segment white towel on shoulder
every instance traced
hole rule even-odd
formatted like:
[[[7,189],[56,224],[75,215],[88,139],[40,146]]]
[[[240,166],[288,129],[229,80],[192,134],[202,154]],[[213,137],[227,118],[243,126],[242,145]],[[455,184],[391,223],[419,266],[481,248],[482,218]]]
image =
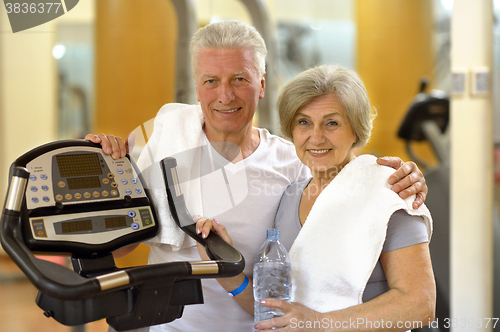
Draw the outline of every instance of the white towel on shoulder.
[[[147,186],[151,191],[160,224],[160,230],[158,235],[147,242],[171,244],[174,250],[195,245],[194,241],[186,235],[175,223],[171,216],[168,204],[164,181],[159,162],[166,157],[171,156],[177,159],[178,168],[181,184],[187,207],[191,214],[203,215],[203,211],[201,195],[200,168],[200,147],[206,144],[203,131],[204,117],[200,106],[181,104],[165,104],[159,111],[154,121],[154,130],[139,158],[137,164],[145,179]]]
[[[404,209],[411,215],[422,215],[427,225],[429,240],[432,232],[432,221],[429,210],[423,205],[417,210],[412,209],[413,197],[403,200],[391,190],[387,182],[388,177],[393,173],[393,169],[376,164],[376,157],[369,155],[361,155],[347,164],[318,197],[310,212],[302,229],[291,247],[290,254],[292,265],[292,299],[320,312],[337,310],[362,303],[362,296],[367,282],[379,258],[385,239],[388,221],[393,213],[400,209]]]

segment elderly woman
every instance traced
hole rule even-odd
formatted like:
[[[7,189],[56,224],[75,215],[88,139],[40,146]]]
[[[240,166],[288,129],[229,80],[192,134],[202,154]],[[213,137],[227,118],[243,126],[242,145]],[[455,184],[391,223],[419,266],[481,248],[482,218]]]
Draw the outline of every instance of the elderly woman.
[[[366,155],[356,156],[355,150],[364,146],[369,139],[374,115],[363,83],[355,72],[340,66],[319,66],[303,72],[285,87],[278,101],[282,133],[294,143],[299,160],[311,169],[312,179],[290,185],[283,196],[275,220],[275,227],[280,230],[280,240],[289,251],[292,263],[292,303],[270,299],[263,301],[263,305],[282,309],[284,316],[258,323],[254,328],[261,330],[276,328],[280,331],[327,330],[407,330],[426,325],[433,319],[435,303],[435,285],[428,246],[432,227],[430,213],[424,205],[414,211],[411,198],[403,200],[386,185],[392,170],[377,164],[374,156]],[[198,231],[206,236],[211,228],[228,241],[231,241],[223,226],[203,217],[198,223]],[[245,296],[235,297],[236,302],[251,311],[249,291]],[[222,287],[226,281],[220,279]]]

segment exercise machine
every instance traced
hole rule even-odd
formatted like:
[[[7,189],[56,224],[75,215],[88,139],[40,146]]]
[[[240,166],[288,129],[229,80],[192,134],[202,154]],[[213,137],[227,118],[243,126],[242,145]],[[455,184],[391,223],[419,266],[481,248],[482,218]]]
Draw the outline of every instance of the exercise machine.
[[[431,212],[434,220],[434,227],[433,238],[430,244],[430,249],[437,289],[436,319],[440,321],[439,328],[426,328],[438,331],[447,330],[442,323],[446,318],[450,318],[450,216],[449,208],[450,202],[449,183],[450,166],[448,128],[450,109],[449,98],[441,91],[434,90],[427,93],[427,82],[424,78],[421,83],[419,92],[412,102],[398,132],[398,136],[406,140],[407,151],[411,158],[424,168],[424,173],[429,191],[426,200],[426,204]],[[493,317],[500,317],[500,255],[500,222],[498,211],[494,212],[494,308]],[[412,151],[412,141],[428,141],[438,161],[438,165],[431,166]]]
[[[411,158],[424,169],[424,174],[429,191],[425,203],[431,212],[434,222],[433,238],[429,245],[436,283],[437,297],[435,318],[440,322],[438,329],[429,327],[425,328],[437,331],[444,331],[442,321],[450,316],[450,246],[449,231],[450,227],[449,208],[450,199],[449,188],[449,173],[450,169],[449,156],[449,141],[447,133],[449,121],[449,98],[444,92],[437,90],[426,92],[428,84],[427,79],[422,79],[419,92],[412,101],[399,129],[398,136],[406,141],[406,149]],[[432,166],[413,152],[412,145],[413,141],[428,141],[438,161],[438,166]]]
[[[50,143],[36,148],[18,158],[11,166],[9,174],[9,186],[1,220],[0,240],[3,248],[38,290],[36,302],[46,315],[65,325],[76,326],[105,318],[110,326],[119,331],[134,329],[170,322],[181,317],[184,306],[204,303],[200,279],[236,276],[243,270],[245,262],[241,254],[212,232],[205,240],[195,232],[195,224],[185,205],[174,158],[166,158],[160,162],[166,187],[171,215],[179,227],[206,248],[210,261],[188,262],[177,262],[125,268],[116,268],[112,251],[143,241],[156,235],[160,227],[149,191],[130,155],[116,160],[103,153],[100,146],[84,140],[67,140]],[[40,254],[71,256],[72,269],[41,259]]]

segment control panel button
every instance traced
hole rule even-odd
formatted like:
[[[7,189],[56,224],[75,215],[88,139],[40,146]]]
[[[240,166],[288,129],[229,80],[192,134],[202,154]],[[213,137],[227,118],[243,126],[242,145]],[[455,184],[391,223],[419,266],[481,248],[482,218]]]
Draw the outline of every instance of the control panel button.
[[[117,170],[118,175],[119,174],[123,174],[123,170],[119,168]]]
[[[63,200],[63,196],[61,194],[57,194],[55,197],[56,200],[58,201],[62,201]]]
[[[109,192],[105,190],[103,191],[102,192],[102,196],[104,197],[108,197],[109,196]]]
[[[34,175],[30,175],[29,178],[31,181],[36,181],[37,179],[38,178]]]
[[[30,200],[34,203],[38,203],[39,201],[40,200],[36,197],[34,197]]]
[[[136,178],[132,178],[131,181],[134,185],[135,184],[137,183],[137,179]]]
[[[141,188],[136,188],[135,191],[137,194],[141,194],[142,192]]]
[[[138,224],[134,222],[134,223],[131,224],[131,228],[135,230],[139,229],[139,224]]]
[[[58,187],[63,188],[66,186],[66,183],[62,181],[59,181],[58,183]]]
[[[132,191],[130,189],[126,189],[125,191],[126,195],[131,195],[132,193]]]
[[[65,195],[65,199],[68,200],[72,200],[73,197],[72,194],[68,193]]]
[[[111,190],[111,195],[113,196],[117,196],[118,195],[118,191],[116,190]]]
[[[107,176],[108,178],[113,179],[114,178],[114,174],[112,173],[108,173]]]
[[[74,196],[75,199],[81,199],[82,198],[82,194],[80,193],[75,193]]]
[[[110,183],[110,180],[107,178],[103,178],[102,181],[102,183],[106,185]]]
[[[121,182],[121,183],[125,185],[129,182],[125,179],[122,179]]]
[[[49,202],[50,200],[51,199],[47,196],[45,196],[41,199],[45,202]]]
[[[31,221],[32,222],[33,232],[36,237],[47,237],[47,235],[44,224],[44,220],[42,219],[36,219]]]
[[[48,178],[48,176],[44,174],[41,174],[40,177],[42,180],[47,180]]]
[[[152,224],[152,219],[150,214],[149,209],[140,209],[139,211],[143,226],[144,227],[148,226]]]
[[[94,191],[92,195],[94,195],[92,196],[96,198],[100,197],[101,194],[97,191]]]
[[[48,191],[49,189],[50,188],[46,185],[44,185],[40,188],[44,191]]]
[[[32,192],[37,192],[38,190],[39,189],[35,186],[31,186],[30,189]]]
[[[135,212],[131,210],[131,211],[128,212],[128,216],[132,218],[136,216],[136,213]]]
[[[118,187],[118,184],[116,182],[112,182],[111,185],[111,187],[116,188]]]
[[[88,199],[91,198],[91,194],[88,192],[84,192],[84,195],[83,193],[84,198]]]

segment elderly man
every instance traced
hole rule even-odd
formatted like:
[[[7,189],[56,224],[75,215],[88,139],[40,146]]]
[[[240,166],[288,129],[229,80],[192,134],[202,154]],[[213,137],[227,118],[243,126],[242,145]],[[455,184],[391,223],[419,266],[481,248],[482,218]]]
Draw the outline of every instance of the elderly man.
[[[181,174],[191,173],[183,183],[183,189],[190,212],[213,218],[225,225],[232,237],[234,246],[243,254],[247,263],[244,272],[248,276],[252,276],[252,263],[259,248],[265,239],[266,229],[271,228],[282,194],[289,185],[311,175],[296,157],[294,147],[291,143],[262,129],[253,127],[252,122],[259,100],[265,97],[265,66],[266,46],[260,34],[252,27],[237,21],[226,21],[209,25],[196,32],[191,42],[192,67],[196,85],[197,99],[201,105],[166,104],[156,116],[154,131],[138,161],[141,170],[158,167],[157,162],[169,155],[189,155],[185,161],[180,161],[179,170]],[[252,331],[254,318],[229,297],[227,293],[238,288],[241,284],[222,283],[224,288],[214,280],[202,280],[205,304],[186,306],[182,318],[165,325],[151,327],[150,331]],[[162,227],[161,233],[147,245],[151,247],[149,263],[158,263],[180,260],[192,261],[200,259],[195,244],[176,232],[169,217],[162,190],[158,189],[154,197]],[[414,163],[403,164],[399,158],[380,159],[378,163],[400,168],[389,178],[394,190],[403,198],[416,194],[415,207],[420,206],[425,199],[427,188],[422,175]],[[85,139],[102,144],[103,150],[115,157],[124,156],[129,145],[120,138],[105,134],[89,135]],[[146,177],[149,185],[154,186],[155,178],[155,172],[149,172]],[[237,296],[251,296],[251,290],[246,290]]]

